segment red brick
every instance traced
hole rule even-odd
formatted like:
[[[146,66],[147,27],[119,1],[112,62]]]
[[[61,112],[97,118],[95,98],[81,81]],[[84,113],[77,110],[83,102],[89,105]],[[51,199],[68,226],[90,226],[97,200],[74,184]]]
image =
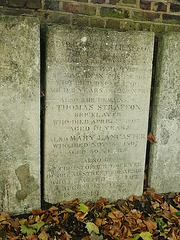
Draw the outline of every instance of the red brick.
[[[157,2],[159,3],[155,3],[154,6],[153,10],[157,11],[166,12],[167,10],[167,5],[161,2]]]
[[[120,1],[121,0],[109,0],[109,4],[114,4],[114,5]]]
[[[9,0],[8,2],[8,6],[11,7],[25,7],[26,1],[27,0]]]
[[[49,0],[45,0],[44,9],[55,10],[59,10],[59,3],[57,0],[56,2]]]
[[[63,6],[64,11],[78,14],[91,15],[91,16],[96,14],[96,8],[94,6],[90,6],[86,4],[73,3],[69,3],[65,2],[64,1]]]
[[[151,8],[151,2],[146,0],[141,0],[140,3],[140,5],[141,9],[148,10],[152,9]]]
[[[42,7],[41,2],[41,0],[28,0],[26,4],[27,9],[28,8],[35,9],[40,9]]]
[[[157,21],[159,19],[160,22],[160,15],[159,13],[147,12],[134,12],[133,19],[141,21]]]
[[[97,4],[101,4],[105,3],[105,0],[91,0],[91,2]]]
[[[171,4],[170,7],[171,12],[180,12],[180,5],[178,4]]]
[[[77,2],[86,2],[87,4],[88,0],[74,0]]]
[[[180,16],[179,15],[175,15],[165,14],[163,16],[163,21],[169,23],[175,24],[179,24],[180,22]]]
[[[0,6],[4,6],[6,4],[6,0],[0,0]]]

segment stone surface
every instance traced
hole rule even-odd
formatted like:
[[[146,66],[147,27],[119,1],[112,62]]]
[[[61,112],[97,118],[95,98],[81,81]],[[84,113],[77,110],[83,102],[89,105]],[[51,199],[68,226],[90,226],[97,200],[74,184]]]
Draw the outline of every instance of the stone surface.
[[[179,182],[180,176],[180,137],[179,139],[180,131],[180,62],[180,33],[172,33],[164,35],[162,40],[160,44],[158,56],[157,67],[157,73],[156,80],[154,88],[154,104],[153,108],[152,131],[155,137],[157,142],[151,146],[150,158],[149,185],[154,188],[158,192],[162,193],[173,192],[180,192],[180,186]]]
[[[0,17],[0,51],[1,55],[0,60],[0,132],[1,139],[0,144],[0,211],[4,210],[13,213],[24,213],[40,206],[40,149],[39,124],[40,126],[39,113],[40,108],[39,99],[40,66],[39,41],[39,25],[37,20],[33,18],[13,17]]]
[[[153,46],[154,34],[140,32],[132,33],[123,33],[91,29],[80,29],[54,25],[49,27],[47,32],[46,89],[45,141],[45,201],[54,202],[65,200],[71,200],[77,197],[82,201],[90,199],[95,200],[102,196],[111,200],[125,198],[131,194],[141,194],[143,186],[148,116],[152,66]]]

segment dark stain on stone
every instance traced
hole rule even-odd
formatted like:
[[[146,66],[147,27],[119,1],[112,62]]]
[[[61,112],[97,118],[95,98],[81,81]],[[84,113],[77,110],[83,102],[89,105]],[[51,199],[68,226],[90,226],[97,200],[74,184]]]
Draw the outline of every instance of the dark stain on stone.
[[[177,94],[176,104],[179,105],[180,103],[180,93]]]
[[[168,116],[170,120],[172,120],[178,118],[179,115],[178,110],[179,109],[175,109],[173,108],[170,113],[169,116]]]
[[[161,134],[162,144],[164,145],[168,143],[169,137],[169,132],[166,130],[168,129],[162,128]]]
[[[38,189],[38,185],[35,181],[34,177],[30,175],[29,165],[28,163],[23,165],[22,165],[18,168],[15,171],[16,174],[21,185],[21,190],[18,190],[16,193],[16,198],[20,201],[26,199],[29,194],[30,194],[34,191]]]

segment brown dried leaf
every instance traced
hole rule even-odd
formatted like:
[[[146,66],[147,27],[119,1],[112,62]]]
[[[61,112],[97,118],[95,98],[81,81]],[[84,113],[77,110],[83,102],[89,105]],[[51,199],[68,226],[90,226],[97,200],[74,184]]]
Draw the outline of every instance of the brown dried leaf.
[[[91,240],[91,239],[88,235],[86,236],[81,239],[82,240]]]
[[[160,203],[164,202],[162,201],[163,197],[163,195],[159,194],[157,194],[153,188],[147,188],[146,194],[152,199],[152,200],[157,201]]]
[[[178,195],[177,195],[173,201],[177,204],[177,207],[180,208],[180,194]]]
[[[9,215],[10,214],[8,214],[5,212],[1,212],[0,215],[0,221],[1,223],[6,220],[11,219]]]
[[[29,240],[38,240],[38,236],[34,234],[30,234],[32,235],[28,235],[27,238]]]
[[[134,196],[132,195],[127,199],[132,202],[133,202],[134,198]]]
[[[160,205],[159,202],[155,201],[156,202],[151,201],[152,207],[155,209],[159,208]]]
[[[60,237],[60,240],[70,240],[71,238],[71,237],[66,231],[62,237]]]
[[[105,198],[101,198],[97,201],[96,202],[94,206],[95,209],[98,210],[106,208],[105,207],[105,203],[107,203]]]
[[[77,198],[71,201],[64,201],[59,204],[61,204],[63,208],[70,208],[71,209],[73,207],[77,207],[75,206],[79,205],[79,199]]]
[[[49,236],[50,238],[49,234],[44,231],[44,229],[41,229],[41,233],[38,235],[38,239],[43,240],[49,240],[50,239]]]
[[[99,227],[108,223],[105,219],[97,218],[96,218],[95,222],[96,226],[98,226]]]
[[[171,205],[170,206],[170,210],[171,214],[176,214],[174,213],[179,211]]]
[[[11,224],[11,226],[15,229],[13,230],[18,231],[20,226],[19,223],[19,219],[18,218],[14,219],[14,220]]]
[[[160,205],[162,209],[169,211],[170,208],[169,207],[168,203],[166,201],[161,204]]]
[[[124,214],[118,210],[113,210],[113,211],[108,213],[108,217],[112,220],[113,223],[118,223],[119,228],[120,227],[122,223],[121,224],[122,220],[123,216],[124,218]]]
[[[147,227],[148,231],[151,233],[153,233],[153,230],[157,229],[157,223],[151,219],[149,218],[145,220],[143,220],[143,221]]]
[[[43,211],[40,209],[35,209],[37,210],[32,210],[32,214],[34,215],[38,215],[42,213]]]
[[[88,212],[84,213],[80,211],[78,212],[76,212],[74,216],[78,219],[77,220],[81,221],[86,217],[88,213],[86,213]]]
[[[152,144],[156,143],[156,140],[152,133],[153,132],[150,132],[147,137],[147,140]]]
[[[122,233],[121,229],[117,226],[111,225],[106,225],[104,228],[104,235],[108,235],[112,238],[114,239],[121,240],[122,238]]]
[[[161,213],[160,217],[164,217],[166,219],[170,222],[174,222],[173,218],[172,220],[173,214],[169,211],[165,210]]]
[[[50,208],[49,207],[49,211],[52,212],[57,211],[59,209],[57,207],[53,206]]]

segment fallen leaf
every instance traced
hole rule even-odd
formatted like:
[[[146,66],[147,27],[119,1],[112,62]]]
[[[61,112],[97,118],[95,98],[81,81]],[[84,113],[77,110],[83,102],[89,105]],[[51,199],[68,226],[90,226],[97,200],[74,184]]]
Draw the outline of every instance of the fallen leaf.
[[[162,231],[163,229],[167,227],[167,225],[164,221],[163,218],[156,218],[156,221],[160,230]]]
[[[91,222],[87,222],[86,225],[86,227],[90,235],[92,232],[93,232],[97,234],[99,234],[99,229],[95,224]]]
[[[140,237],[144,240],[153,240],[152,235],[151,233],[147,232],[142,232],[141,234],[140,232]]]
[[[91,240],[91,239],[88,235],[86,236],[81,239],[82,240]]]
[[[176,212],[175,211],[175,215],[180,216],[180,211]]]
[[[82,203],[80,203],[78,207],[77,205],[77,209],[82,212],[84,213],[88,213],[89,211],[89,207]]]
[[[46,233],[43,229],[40,234],[38,236],[39,239],[42,240],[49,240],[49,235],[50,234]]]
[[[146,240],[153,240],[152,236],[153,235],[148,232],[143,232],[139,234],[135,234],[133,240],[137,240],[141,238],[141,239]]]
[[[96,226],[98,226],[99,227],[104,225],[108,223],[105,219],[97,218],[96,218],[95,222]]]
[[[37,235],[33,234],[32,235],[28,235],[27,238],[29,240],[38,240],[38,239]]]
[[[81,221],[86,217],[88,213],[86,211],[86,213],[79,211],[81,212],[76,212],[74,216],[78,219],[77,220]]]
[[[97,210],[104,209],[105,207],[106,199],[105,198],[101,198],[97,201],[96,202],[94,205],[94,208]]]
[[[36,229],[34,229],[30,227],[24,226],[26,225],[21,225],[21,233],[27,235],[36,234],[37,233]]]
[[[173,201],[177,204],[178,209],[179,207],[180,209],[180,194],[178,196],[177,195]]]
[[[42,210],[40,209],[35,209],[37,210],[32,210],[32,214],[34,215],[38,215],[42,213]]]
[[[154,233],[153,232],[157,227],[157,223],[151,219],[149,218],[145,220],[143,220],[143,221],[147,227],[147,228],[150,233]]]
[[[156,140],[152,133],[153,132],[150,132],[147,137],[147,140],[152,144],[156,143]]]

